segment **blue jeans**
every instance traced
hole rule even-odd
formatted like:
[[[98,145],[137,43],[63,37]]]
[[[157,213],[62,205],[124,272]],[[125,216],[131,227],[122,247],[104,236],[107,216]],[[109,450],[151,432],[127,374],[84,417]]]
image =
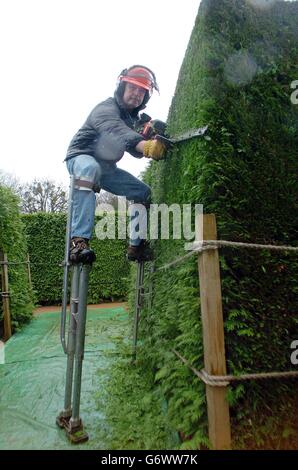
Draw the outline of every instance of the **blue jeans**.
[[[83,154],[66,161],[67,168],[70,174],[76,177],[91,183],[95,186],[119,196],[125,196],[128,200],[132,200],[136,203],[148,204],[150,201],[151,191],[150,187],[122,169],[117,168],[116,164],[103,161],[99,163],[92,156]],[[74,189],[71,237],[81,237],[91,239],[94,225],[96,198],[93,190],[82,187],[82,189]],[[140,245],[141,238],[130,239],[130,245]]]

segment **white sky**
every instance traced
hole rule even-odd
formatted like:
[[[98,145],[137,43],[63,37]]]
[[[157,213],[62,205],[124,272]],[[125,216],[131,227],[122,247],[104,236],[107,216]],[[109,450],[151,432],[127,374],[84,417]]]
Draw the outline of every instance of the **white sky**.
[[[68,185],[68,174],[63,162],[69,142],[95,105],[113,94],[117,77],[123,68],[139,63],[150,67],[156,74],[160,89],[160,95],[154,94],[145,111],[153,117],[166,120],[178,75],[201,0],[146,0],[1,0],[0,8],[1,78],[1,114],[0,118],[1,140],[0,169],[12,173],[22,181],[30,181],[34,178],[49,178]],[[144,169],[148,159],[138,160],[130,156],[125,156],[118,165],[136,176]]]

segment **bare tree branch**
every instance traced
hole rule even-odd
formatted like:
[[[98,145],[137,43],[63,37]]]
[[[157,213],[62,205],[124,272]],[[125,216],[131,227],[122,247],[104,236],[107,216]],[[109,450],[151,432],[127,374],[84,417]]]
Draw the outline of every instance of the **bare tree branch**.
[[[21,187],[19,195],[21,199],[21,209],[23,213],[46,212],[50,212],[54,213],[67,211],[67,190],[61,186],[50,180],[44,179],[46,180],[36,180]]]

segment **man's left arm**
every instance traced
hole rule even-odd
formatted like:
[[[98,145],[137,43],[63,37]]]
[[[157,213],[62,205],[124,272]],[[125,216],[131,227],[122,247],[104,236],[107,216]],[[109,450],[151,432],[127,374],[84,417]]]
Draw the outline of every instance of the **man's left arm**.
[[[156,134],[164,135],[166,130],[166,123],[158,119],[152,120],[148,115],[149,119],[144,124],[142,132],[139,132],[144,139],[137,143],[135,147],[127,151],[137,158],[147,157],[152,158],[156,160],[162,159],[165,153],[166,149],[165,145],[153,138]]]
[[[136,150],[142,154],[142,156],[156,160],[160,160],[164,157],[166,150],[166,146],[160,140],[156,139],[152,139],[148,140],[144,140],[138,143],[136,147]]]

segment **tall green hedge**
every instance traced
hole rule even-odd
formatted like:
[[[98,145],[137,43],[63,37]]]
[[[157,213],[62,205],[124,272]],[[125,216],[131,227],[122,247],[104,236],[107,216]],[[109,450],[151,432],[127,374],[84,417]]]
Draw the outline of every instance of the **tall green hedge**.
[[[161,162],[153,162],[145,175],[145,181],[152,186],[154,203],[204,204],[204,213],[216,214],[219,239],[248,242],[297,245],[297,198],[298,106],[291,102],[291,83],[298,78],[298,45],[297,36],[298,2],[272,2],[265,8],[256,8],[262,2],[239,0],[202,0],[180,73],[168,118],[168,132],[174,136],[192,128],[209,125],[208,139],[194,139],[180,144]],[[266,371],[281,371],[293,369],[290,360],[292,341],[298,338],[297,317],[297,258],[293,254],[229,249],[220,249],[222,289],[228,373],[236,374]],[[195,257],[166,271],[157,271],[154,276],[153,309],[143,313],[140,336],[139,365],[151,378],[152,387],[159,383],[168,402],[168,418],[181,435],[190,437],[182,446],[191,448],[206,443],[207,425],[204,385],[169,352],[173,346],[198,369],[203,368],[203,352],[197,267]],[[297,446],[297,422],[295,418],[295,380],[267,380],[244,382],[232,386],[229,393],[234,447],[272,448]],[[184,253],[183,241],[165,240],[155,243],[155,256],[157,267]]]
[[[18,264],[9,264],[8,269],[9,291],[10,296],[9,298],[13,330],[20,328],[22,324],[28,322],[31,317],[33,309],[33,298],[29,283],[28,273],[26,264],[19,264],[27,261],[27,247],[24,227],[21,218],[19,210],[19,200],[12,190],[0,184],[0,251],[4,252],[7,256],[8,262]],[[3,311],[2,310],[2,302],[0,302],[0,317],[2,322]],[[2,269],[0,270],[0,288],[1,284]]]
[[[64,258],[66,218],[66,214],[37,213],[23,216],[26,228],[33,284],[38,304],[51,305],[61,303],[63,276],[62,262]],[[125,299],[127,294],[128,264],[125,257],[126,240],[98,240],[94,234],[91,245],[95,252],[97,257],[90,275],[88,298],[88,303],[96,303],[105,300]]]

